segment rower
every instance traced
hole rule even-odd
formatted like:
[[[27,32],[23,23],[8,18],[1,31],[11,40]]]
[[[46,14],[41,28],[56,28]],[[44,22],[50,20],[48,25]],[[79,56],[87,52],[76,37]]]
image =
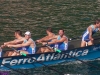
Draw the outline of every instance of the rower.
[[[20,30],[15,30],[14,37],[15,35],[15,39],[11,41],[6,42],[5,41],[3,45],[1,45],[1,48],[7,47],[7,45],[14,45],[24,43],[22,42],[26,39],[22,36],[22,31]],[[15,51],[6,51],[6,53],[2,56],[6,57],[4,56],[11,56],[11,54]]]
[[[48,41],[48,45],[50,45],[54,44],[54,46],[52,46],[60,50],[64,51],[68,49],[68,38],[65,36],[64,31],[65,30],[61,29],[59,31],[59,35],[55,35],[57,36],[52,37],[52,39],[55,39],[49,42]],[[46,43],[43,43],[44,46]]]
[[[6,46],[11,47],[20,48],[21,47],[20,53],[31,54],[35,54],[36,49],[35,51],[36,48],[36,44],[35,43],[31,38],[31,34],[28,30],[26,33],[25,31],[25,39],[27,40],[23,40],[25,41],[21,44],[13,45],[8,45]],[[15,53],[14,53],[10,56],[14,56],[18,55],[16,51]],[[19,53],[19,55],[20,55],[20,54]]]
[[[50,27],[49,26],[46,30],[47,35],[44,37],[38,40],[35,41],[38,43],[40,43],[50,41],[50,38],[55,36],[56,35],[52,32],[52,28]]]
[[[38,43],[40,43],[52,41],[51,38],[55,36],[56,35],[52,32],[52,28],[50,27],[49,26],[46,30],[47,35],[44,37],[38,40],[35,41]],[[51,50],[46,47],[40,47],[38,51],[36,52],[38,53],[51,52],[53,52],[53,50]]]
[[[94,24],[89,26],[84,33],[82,37],[81,47],[85,47],[87,45],[93,45],[93,40],[94,40],[92,36],[92,35],[98,31],[100,31],[100,20],[98,20],[100,19],[96,20]]]

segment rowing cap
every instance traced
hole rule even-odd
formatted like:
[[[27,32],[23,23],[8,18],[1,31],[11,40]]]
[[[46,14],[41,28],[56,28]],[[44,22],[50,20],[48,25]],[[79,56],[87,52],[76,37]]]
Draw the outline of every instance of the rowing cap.
[[[27,32],[26,30],[25,35],[31,35],[31,34],[28,30]]]

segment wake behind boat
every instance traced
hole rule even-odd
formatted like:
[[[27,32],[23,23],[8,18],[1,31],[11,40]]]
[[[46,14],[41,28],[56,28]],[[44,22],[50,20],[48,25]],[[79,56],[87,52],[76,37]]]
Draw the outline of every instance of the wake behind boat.
[[[71,61],[75,61],[77,59],[72,58],[74,57],[81,60],[92,60],[96,59],[100,57],[100,47],[99,40],[100,42],[99,38],[95,38],[95,43],[94,45],[80,48],[76,48],[74,47],[79,47],[79,44],[81,40],[75,40],[68,42],[70,43],[69,48],[67,51],[64,51],[60,53],[55,52],[49,53],[33,54],[25,56],[18,56],[8,57],[4,57],[0,58],[0,65],[1,63],[0,68],[2,70],[9,70],[9,68],[5,67],[5,65],[9,66],[14,69],[24,69],[35,68],[44,66],[43,64],[47,65],[51,65],[59,63]],[[76,43],[77,41],[77,45]]]

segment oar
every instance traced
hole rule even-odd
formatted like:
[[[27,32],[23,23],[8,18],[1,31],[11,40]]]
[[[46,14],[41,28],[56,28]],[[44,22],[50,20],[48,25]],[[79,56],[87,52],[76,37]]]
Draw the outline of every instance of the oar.
[[[14,50],[15,50],[15,51],[20,53],[22,55],[26,57],[30,58],[40,64],[46,67],[51,70],[55,71],[56,72],[60,75],[65,75],[63,73],[58,71],[59,70],[54,69],[43,63],[38,61],[35,59],[31,57],[23,52],[21,52],[15,49],[16,48],[10,48]],[[31,62],[31,64],[32,64],[32,63]]]
[[[45,46],[49,48],[49,49],[53,49],[55,53],[56,52],[61,53],[61,50],[57,49],[53,47],[50,47],[50,46],[46,44]]]
[[[83,36],[78,36],[80,37],[69,38],[69,41],[79,39],[83,38],[81,37]]]
[[[85,64],[93,67],[100,70],[100,68],[92,64],[87,63],[81,60],[76,57],[72,57],[71,55],[67,54],[56,48],[56,50],[60,52],[58,53],[62,53],[72,58],[81,62]],[[55,48],[53,48],[48,45],[45,45],[50,48],[55,49]]]

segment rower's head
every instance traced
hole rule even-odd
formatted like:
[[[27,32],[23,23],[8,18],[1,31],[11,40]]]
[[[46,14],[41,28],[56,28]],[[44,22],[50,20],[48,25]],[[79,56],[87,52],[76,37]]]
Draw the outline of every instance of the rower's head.
[[[50,27],[49,27],[46,29],[47,35],[50,31],[52,34],[52,28]]]
[[[17,37],[22,36],[22,31],[18,30],[15,30],[15,38],[19,38]]]
[[[62,29],[59,30],[59,35],[62,36],[64,35],[64,30]]]
[[[26,31],[25,34],[25,38],[28,39],[31,37],[31,33],[28,31]]]
[[[99,27],[100,29],[100,19],[96,20],[94,23],[98,29]]]

